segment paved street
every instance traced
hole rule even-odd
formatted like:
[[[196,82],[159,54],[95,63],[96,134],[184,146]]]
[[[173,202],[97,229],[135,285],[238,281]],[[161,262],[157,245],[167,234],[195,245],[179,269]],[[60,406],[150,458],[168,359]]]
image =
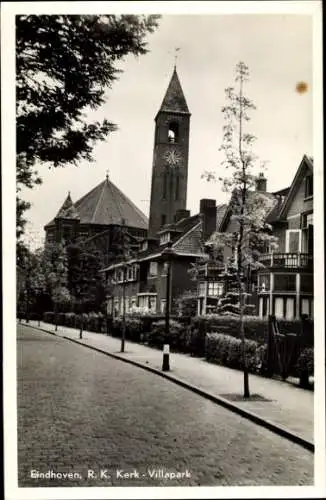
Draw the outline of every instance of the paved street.
[[[18,329],[17,375],[18,393],[18,456],[19,486],[168,486],[217,485],[313,485],[313,454],[299,446],[292,443],[193,393],[155,375],[65,340],[19,324]],[[57,478],[49,479],[37,477],[41,473],[49,475],[51,470],[57,474]],[[66,474],[75,474],[75,478],[59,476]],[[171,477],[161,478],[167,471]]]
[[[256,375],[250,373],[250,393],[262,396],[265,400],[236,401],[239,407],[285,428],[310,442],[314,442],[314,392],[302,389],[289,383]],[[170,364],[171,368],[170,375],[186,382],[192,384],[209,393],[218,396],[231,395],[238,395],[243,386],[243,375],[242,371],[210,363],[203,359],[179,353],[172,353],[170,357]],[[162,352],[147,346],[127,341],[124,357],[156,369],[161,370],[162,362]],[[82,343],[112,353],[120,355],[121,340],[107,335],[84,331]],[[60,326],[55,334],[79,340],[79,330]],[[54,333],[54,325],[41,322],[41,328]]]

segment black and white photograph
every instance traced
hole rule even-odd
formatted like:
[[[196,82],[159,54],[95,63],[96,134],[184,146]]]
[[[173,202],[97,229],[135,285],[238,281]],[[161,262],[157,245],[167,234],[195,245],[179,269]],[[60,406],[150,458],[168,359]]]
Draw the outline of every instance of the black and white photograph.
[[[2,139],[3,281],[4,464],[6,500],[72,498],[320,498],[325,496],[325,372],[322,107],[322,5],[320,1],[256,2],[113,2],[3,2],[1,17],[2,61]]]

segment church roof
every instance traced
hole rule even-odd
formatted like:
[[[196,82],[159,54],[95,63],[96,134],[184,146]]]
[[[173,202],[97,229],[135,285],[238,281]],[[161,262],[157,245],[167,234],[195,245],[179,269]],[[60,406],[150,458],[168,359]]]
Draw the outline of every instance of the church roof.
[[[173,112],[190,114],[187,104],[180,82],[176,69],[175,67],[170,81],[170,82],[163,100],[159,111]]]
[[[142,213],[130,199],[126,196],[107,178],[82,197],[73,205],[69,194],[55,218],[72,218],[69,214],[75,214],[74,218],[78,217],[81,224],[112,225],[123,225],[143,229],[147,229],[148,225],[147,217]],[[54,223],[53,219],[48,226]]]

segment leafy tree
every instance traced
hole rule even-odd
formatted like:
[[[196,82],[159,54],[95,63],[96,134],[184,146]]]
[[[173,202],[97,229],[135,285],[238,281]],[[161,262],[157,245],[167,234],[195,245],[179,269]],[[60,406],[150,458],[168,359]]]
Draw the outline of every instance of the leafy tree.
[[[17,154],[17,237],[23,233],[25,221],[22,214],[30,206],[19,197],[22,187],[31,188],[42,181],[34,167],[41,162],[55,167],[78,163],[81,159],[92,160],[92,150],[95,142],[105,139],[108,134],[116,129],[116,125],[107,120],[88,123],[86,117],[87,112],[98,108],[105,102],[105,90],[111,88],[121,72],[117,65],[127,54],[138,56],[147,53],[146,35],[153,32],[158,25],[159,16],[113,15],[18,15],[16,19],[16,92]]]
[[[176,299],[176,303],[177,309],[179,316],[187,317],[187,318],[191,317],[196,316],[197,312],[197,304],[198,300],[197,296],[197,292],[193,290],[187,290]]]
[[[101,251],[97,248],[80,241],[78,241],[67,246],[68,258],[68,286],[71,293],[74,306],[80,312],[102,309],[105,299],[105,285],[103,273],[99,272],[104,264],[104,257]]]
[[[219,179],[223,184],[225,190],[232,192],[229,209],[236,228],[233,232],[220,234],[215,233],[211,240],[211,244],[216,247],[230,247],[232,256],[227,263],[228,270],[236,281],[238,296],[240,331],[241,335],[244,378],[244,397],[249,397],[249,382],[244,329],[244,317],[247,297],[246,284],[248,266],[253,269],[261,265],[259,261],[259,255],[269,245],[276,245],[276,238],[271,235],[271,228],[266,222],[266,216],[276,201],[264,193],[253,192],[256,178],[255,168],[258,160],[252,149],[257,137],[247,131],[246,126],[251,118],[250,113],[256,109],[254,103],[246,96],[244,88],[249,79],[249,70],[245,63],[239,62],[236,67],[235,78],[235,85],[225,90],[227,103],[222,109],[225,121],[222,145],[220,150],[224,152],[225,158],[223,164],[226,169],[230,169],[230,175]],[[215,173],[206,172],[202,175],[209,180],[216,180]]]
[[[54,308],[55,331],[57,330],[58,322],[58,310],[60,307],[69,305],[71,301],[71,295],[68,288],[68,261],[66,248],[63,242],[58,242],[60,243],[46,244],[43,253],[43,257],[41,263],[41,272],[45,284],[45,288],[49,293],[53,302]]]
[[[138,251],[139,244],[135,238],[128,232],[128,229],[124,223],[123,219],[121,226],[116,226],[113,232],[111,242],[111,255],[115,263],[122,263],[123,280],[122,281],[122,305],[123,303],[122,317],[121,352],[124,352],[125,348],[126,316],[126,311],[125,307],[126,297],[126,289],[127,279],[128,263]],[[113,291],[114,289],[114,282],[112,282],[107,284],[107,289]],[[114,298],[111,292],[111,300],[114,305]]]
[[[43,251],[41,247],[34,248],[37,242],[32,234],[28,233],[24,241],[19,241],[17,245],[16,260],[16,269],[17,275],[16,280],[17,302],[17,308],[20,315],[24,312],[27,323],[31,312],[39,312],[41,299],[44,299],[45,287],[45,282],[42,270]]]

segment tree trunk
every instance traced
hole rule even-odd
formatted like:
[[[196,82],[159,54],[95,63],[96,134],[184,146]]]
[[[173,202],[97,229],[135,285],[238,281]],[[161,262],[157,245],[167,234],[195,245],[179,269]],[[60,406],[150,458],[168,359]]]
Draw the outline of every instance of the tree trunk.
[[[80,330],[79,334],[79,338],[82,339],[83,329],[83,314],[82,316],[83,312],[81,315]]]
[[[26,288],[26,323],[29,323],[29,303],[30,299],[29,284]]]
[[[243,380],[244,384],[244,398],[250,398],[249,385],[249,378],[247,362],[246,347],[245,341],[244,320],[244,297],[242,284],[240,283],[239,291],[240,307],[240,332],[242,347],[243,372],[244,378]]]
[[[55,331],[57,331],[58,327],[58,316],[57,307],[57,303],[55,300],[54,307],[54,319],[55,327]]]

